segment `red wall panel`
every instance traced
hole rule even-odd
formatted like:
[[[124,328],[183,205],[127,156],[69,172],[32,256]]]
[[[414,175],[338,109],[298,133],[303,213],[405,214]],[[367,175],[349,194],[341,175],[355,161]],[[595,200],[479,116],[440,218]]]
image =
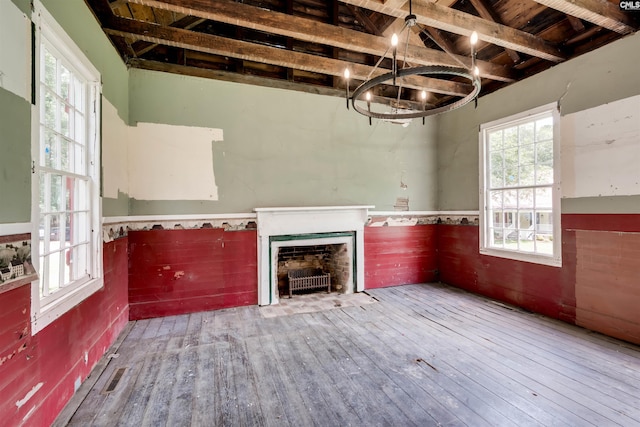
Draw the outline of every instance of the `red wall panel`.
[[[365,288],[375,288],[406,284],[424,283],[432,281],[436,278],[437,272],[436,241],[436,225],[415,225],[417,226],[365,227],[364,234],[365,256]]]
[[[220,228],[206,229],[133,231],[129,233],[129,292],[130,316],[132,320],[247,305],[257,304],[257,236],[255,230],[225,231]]]
[[[640,232],[607,232],[587,230],[577,230],[576,239],[579,250],[577,254],[576,283],[576,301],[577,305],[576,324],[610,335],[640,344],[640,267],[637,262],[640,258]]]
[[[640,319],[637,314],[637,308],[640,304],[640,270],[638,263],[640,236],[640,215],[564,214],[562,218],[562,267],[552,267],[482,255],[479,252],[479,227],[473,226],[439,224],[437,229],[438,265],[441,281],[465,289],[510,303],[545,315],[581,325],[600,332],[633,342],[640,343]]]
[[[127,323],[128,319],[127,288],[127,238],[104,244],[104,288],[97,292],[69,311],[34,336],[30,333],[30,286],[25,286],[0,295],[0,306],[4,308],[0,318],[0,393],[0,417],[3,425],[50,425],[74,393],[76,383],[84,380]]]
[[[439,224],[438,229],[438,265],[442,282],[519,306],[551,317],[573,322],[575,318],[575,297],[573,286],[575,279],[575,262],[567,256],[575,244],[575,236],[570,232],[563,232],[563,268],[554,267],[483,255],[479,254],[479,227],[467,225],[451,225]]]

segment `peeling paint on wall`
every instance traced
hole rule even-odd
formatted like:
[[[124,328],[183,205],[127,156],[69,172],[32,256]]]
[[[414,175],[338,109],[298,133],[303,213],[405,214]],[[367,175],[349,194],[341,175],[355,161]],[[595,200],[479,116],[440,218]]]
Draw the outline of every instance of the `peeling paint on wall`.
[[[640,95],[564,116],[561,121],[561,149],[562,197],[569,198],[607,196],[634,195],[640,194],[640,119]]]
[[[103,196],[109,198],[118,198],[118,192],[129,194],[128,184],[128,158],[129,128],[125,122],[118,116],[118,111],[107,99],[103,97],[102,102],[102,155],[103,181]]]
[[[10,1],[0,1],[0,87],[5,89],[30,102],[31,85],[30,76],[31,60],[29,42],[30,44],[30,20],[20,9]]]
[[[129,184],[129,196],[138,200],[202,200],[213,201],[218,200],[218,189],[215,181],[212,144],[223,140],[223,133],[221,129],[146,123],[140,123],[135,127],[129,128],[128,166]]]
[[[36,385],[27,393],[23,399],[16,401],[16,404],[17,408],[20,408],[30,400],[44,384],[45,383],[41,382]]]

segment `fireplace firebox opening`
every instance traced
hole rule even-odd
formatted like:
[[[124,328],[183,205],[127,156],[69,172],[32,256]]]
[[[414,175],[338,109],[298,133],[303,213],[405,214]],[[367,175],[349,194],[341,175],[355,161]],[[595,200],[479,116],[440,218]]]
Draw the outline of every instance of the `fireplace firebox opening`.
[[[345,243],[327,244],[279,247],[277,257],[277,283],[279,295],[289,295],[308,292],[328,292],[346,293],[351,274],[352,264],[346,242]],[[305,281],[305,277],[314,277]],[[328,280],[329,287],[325,286]]]

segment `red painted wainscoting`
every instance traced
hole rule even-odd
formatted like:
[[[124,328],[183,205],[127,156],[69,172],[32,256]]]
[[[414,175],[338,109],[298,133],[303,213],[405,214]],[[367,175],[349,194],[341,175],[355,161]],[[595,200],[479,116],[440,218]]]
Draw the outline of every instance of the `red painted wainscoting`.
[[[438,225],[438,265],[441,281],[456,286],[556,318],[635,343],[640,343],[640,263],[640,215],[563,214],[562,219],[562,267],[552,267],[488,256],[479,254],[479,228],[474,225]]]
[[[364,232],[365,258],[365,288],[376,288],[406,284],[425,283],[435,281],[437,274],[436,239],[436,224],[431,225],[365,227]]]
[[[50,425],[74,393],[76,386],[86,379],[92,369],[126,325],[128,320],[127,289],[127,238],[122,238],[104,245],[104,262],[105,284],[103,289],[95,293],[34,336],[30,333],[30,286],[24,286],[0,295],[0,395],[0,424],[10,426],[43,426]]]
[[[134,320],[240,306],[257,304],[257,235],[255,230],[227,231],[221,228],[201,228],[203,229],[129,231],[129,291],[130,319]]]
[[[582,215],[563,215],[564,226],[575,231],[577,252],[576,257],[576,323],[581,326],[632,342],[640,344],[640,214],[610,215]]]

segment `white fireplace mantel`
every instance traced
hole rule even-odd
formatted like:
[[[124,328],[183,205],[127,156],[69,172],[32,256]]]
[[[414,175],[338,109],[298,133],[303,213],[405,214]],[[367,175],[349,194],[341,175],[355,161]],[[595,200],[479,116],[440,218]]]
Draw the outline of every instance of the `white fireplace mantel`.
[[[356,291],[364,291],[364,226],[368,219],[368,210],[375,206],[326,206],[321,207],[290,207],[254,208],[257,215],[258,247],[258,305],[278,304],[277,286],[271,284],[278,283],[274,279],[276,273],[270,255],[272,247],[271,236],[297,235],[323,233],[355,232]]]

